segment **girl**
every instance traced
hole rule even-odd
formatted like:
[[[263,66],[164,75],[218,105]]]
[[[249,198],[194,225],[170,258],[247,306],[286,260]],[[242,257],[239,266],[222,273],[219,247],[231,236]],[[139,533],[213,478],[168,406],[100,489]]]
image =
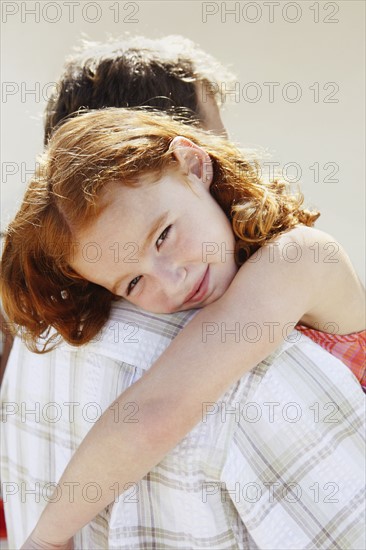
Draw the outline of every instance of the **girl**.
[[[74,504],[62,498],[46,508],[29,544],[70,548],[72,535],[114,499],[115,494],[108,490],[116,480],[139,480],[200,421],[202,401],[216,401],[226,389],[278,347],[289,324],[319,338],[321,343],[355,370],[364,368],[362,345],[364,341],[363,289],[343,249],[328,236],[312,227],[319,214],[302,208],[302,197],[288,194],[284,184],[277,181],[264,184],[258,176],[256,163],[249,163],[227,140],[181,124],[165,115],[120,109],[109,109],[83,114],[65,123],[53,136],[14,222],[9,227],[2,262],[2,292],[4,307],[11,321],[23,327],[23,335],[32,349],[42,352],[56,343],[58,334],[75,346],[92,340],[107,320],[112,300],[122,297],[151,312],[166,313],[194,308],[203,308],[141,380],[128,389],[116,402],[138,401],[140,420],[133,428],[133,438],[128,437],[128,424],[116,428],[109,411],[105,412],[82,443],[59,482],[98,480],[104,494],[96,504],[86,503],[76,488]],[[269,324],[273,327],[272,338],[261,337],[254,345],[245,340],[224,347],[220,338],[211,339],[209,348],[202,340],[202,327],[215,323],[231,327],[233,320],[243,326],[251,324],[267,334]],[[337,335],[326,334],[327,323],[337,326]],[[320,258],[314,259],[314,245],[320,252]],[[40,337],[47,340],[40,351]],[[334,256],[329,263],[329,245]]]

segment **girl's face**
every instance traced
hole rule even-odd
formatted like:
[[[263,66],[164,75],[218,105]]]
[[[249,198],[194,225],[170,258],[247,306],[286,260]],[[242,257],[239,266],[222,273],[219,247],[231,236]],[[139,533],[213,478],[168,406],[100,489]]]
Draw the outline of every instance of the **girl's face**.
[[[205,306],[221,297],[228,288],[238,269],[234,259],[235,238],[229,220],[209,192],[211,176],[209,171],[202,168],[207,160],[207,154],[196,146],[182,147],[175,155],[189,179],[190,188],[180,172],[176,170],[165,173],[161,179],[152,183],[141,180],[138,187],[125,187],[116,183],[109,184],[101,198],[104,209],[95,221],[77,234],[73,252],[70,262],[75,271],[88,280],[104,287],[147,311],[158,313],[170,313]]]

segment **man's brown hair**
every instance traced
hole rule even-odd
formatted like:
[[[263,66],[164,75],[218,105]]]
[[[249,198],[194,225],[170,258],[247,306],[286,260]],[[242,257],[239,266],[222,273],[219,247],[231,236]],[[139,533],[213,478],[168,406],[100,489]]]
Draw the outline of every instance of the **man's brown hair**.
[[[212,94],[219,103],[222,99],[221,83],[233,80],[233,75],[211,56],[200,49],[190,40],[179,36],[173,35],[154,40],[141,37],[135,37],[122,40],[112,40],[106,43],[84,42],[78,53],[67,59],[64,70],[46,107],[45,131],[44,141],[46,145],[54,128],[81,109],[98,109],[108,107],[146,107],[168,112],[179,112],[189,122],[193,120],[202,120],[198,99],[199,89],[204,102],[207,94]],[[198,88],[197,83],[201,83],[204,87]]]

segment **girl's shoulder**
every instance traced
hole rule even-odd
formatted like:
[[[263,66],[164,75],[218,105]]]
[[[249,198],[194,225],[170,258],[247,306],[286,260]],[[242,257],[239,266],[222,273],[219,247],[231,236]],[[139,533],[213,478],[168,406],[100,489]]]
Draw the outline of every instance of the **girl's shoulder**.
[[[302,246],[312,250],[310,247],[316,248],[316,245],[333,245],[338,248],[341,248],[340,243],[333,237],[329,234],[316,228],[303,225],[297,225],[297,226],[275,237],[272,242],[277,242],[283,245],[292,242],[296,245]]]
[[[303,320],[312,327],[312,324],[326,326],[332,323],[337,327],[336,332],[342,335],[365,330],[365,291],[348,255],[341,244],[328,233],[311,227],[297,226],[297,227],[280,237],[279,243],[282,250],[282,255],[286,254],[286,249],[295,248],[302,257],[301,261],[306,272],[304,282],[317,288],[319,293],[319,300],[311,311],[304,316]]]
[[[301,263],[303,268],[308,268],[311,272],[314,270],[318,273],[330,271],[330,266],[333,266],[332,273],[334,276],[343,269],[351,270],[354,275],[355,273],[349,257],[342,245],[331,235],[321,230],[303,225],[299,225],[273,238],[267,245],[278,250],[278,260],[286,261],[289,263]],[[338,266],[337,270],[334,266]]]
[[[270,285],[277,295],[278,307],[284,307],[282,299],[298,302],[303,305],[302,322],[311,327],[333,322],[337,325],[339,334],[347,334],[365,329],[364,308],[364,289],[345,250],[337,240],[326,232],[310,227],[300,225],[275,237],[255,253],[243,266],[251,279],[258,283],[263,280],[263,284]]]
[[[251,262],[261,262],[286,271],[290,270],[298,276],[303,273],[309,272],[310,275],[314,271],[318,274],[327,270],[327,264],[333,264],[350,263],[348,256],[343,248],[337,240],[329,234],[321,230],[303,225],[299,225],[275,236],[259,249],[249,260]]]

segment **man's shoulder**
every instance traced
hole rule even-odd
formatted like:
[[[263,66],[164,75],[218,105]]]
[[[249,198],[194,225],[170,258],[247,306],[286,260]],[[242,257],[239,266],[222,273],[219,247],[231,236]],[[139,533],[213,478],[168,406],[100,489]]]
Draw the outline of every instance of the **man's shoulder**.
[[[79,347],[72,346],[63,341],[58,348],[60,352],[75,353],[83,355],[98,355],[135,366],[144,370],[148,369],[172,341],[175,337],[194,316],[199,310],[193,310],[169,314],[156,314],[145,311],[124,300],[113,302],[109,317],[101,331],[88,343]]]

